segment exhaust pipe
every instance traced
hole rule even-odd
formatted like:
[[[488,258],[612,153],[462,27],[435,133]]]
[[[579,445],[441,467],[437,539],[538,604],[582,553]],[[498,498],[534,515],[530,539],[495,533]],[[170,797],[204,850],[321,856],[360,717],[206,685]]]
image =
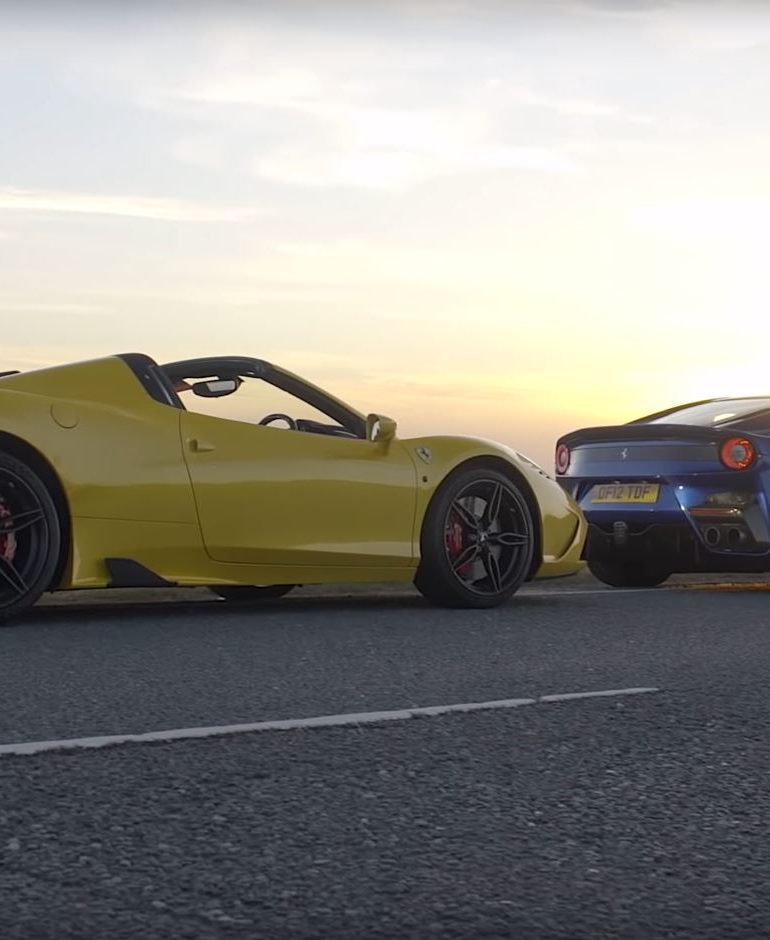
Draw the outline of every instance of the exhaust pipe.
[[[721,542],[722,534],[721,530],[716,526],[709,526],[704,529],[703,532],[704,539],[709,547],[716,547]]]
[[[747,535],[743,530],[737,527],[730,527],[727,532],[727,542],[730,547],[736,548],[744,544],[747,540]]]

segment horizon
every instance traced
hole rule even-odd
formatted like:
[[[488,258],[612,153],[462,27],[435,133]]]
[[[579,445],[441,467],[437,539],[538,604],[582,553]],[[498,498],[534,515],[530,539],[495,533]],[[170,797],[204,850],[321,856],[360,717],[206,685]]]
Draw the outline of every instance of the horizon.
[[[162,360],[231,353],[266,358],[302,375],[360,409],[393,415],[403,437],[438,432],[499,439],[550,469],[556,437],[580,426],[619,423],[692,400],[763,394],[769,292],[763,251],[770,227],[770,119],[765,102],[770,80],[770,9],[758,3],[601,2],[594,0],[504,3],[431,0],[357,6],[332,0],[322,5],[268,4],[247,13],[239,3],[135,5],[126,10],[89,3],[10,5],[4,11],[0,98],[9,131],[0,151],[0,319],[5,327],[2,369],[40,367],[136,349]]]

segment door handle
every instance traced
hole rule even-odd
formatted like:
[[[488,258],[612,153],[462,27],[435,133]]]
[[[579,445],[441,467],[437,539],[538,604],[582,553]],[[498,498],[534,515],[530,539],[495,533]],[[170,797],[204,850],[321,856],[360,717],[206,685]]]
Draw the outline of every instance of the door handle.
[[[215,449],[214,445],[206,441],[196,438],[192,438],[188,440],[189,449],[195,453],[211,452]]]

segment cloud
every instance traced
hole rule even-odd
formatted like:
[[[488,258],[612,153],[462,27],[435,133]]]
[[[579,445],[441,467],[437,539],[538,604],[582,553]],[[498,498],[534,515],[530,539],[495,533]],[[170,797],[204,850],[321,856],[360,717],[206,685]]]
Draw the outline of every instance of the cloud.
[[[459,103],[455,108],[362,106],[338,101],[306,101],[301,104],[294,102],[292,108],[300,110],[322,130],[315,140],[298,141],[259,154],[253,165],[258,176],[275,181],[318,187],[348,186],[390,191],[399,191],[433,178],[476,171],[497,170],[554,173],[575,173],[580,166],[566,153],[554,147],[518,145],[506,143],[500,129],[506,122],[485,103]]]
[[[252,166],[260,178],[289,184],[316,187],[348,187],[398,191],[435,177],[492,169],[526,172],[575,173],[581,168],[566,149],[523,135],[520,109],[538,110],[573,119],[650,125],[652,118],[589,96],[560,96],[539,92],[503,78],[481,79],[476,74],[479,64],[468,51],[473,67],[464,79],[448,73],[446,61],[415,60],[407,71],[413,89],[417,80],[422,94],[401,105],[402,86],[397,79],[384,80],[378,68],[349,75],[343,63],[319,60],[315,66],[222,70],[198,77],[193,83],[166,90],[166,100],[200,108],[213,120],[212,109],[241,108],[239,120],[279,121],[281,112],[289,122],[283,136],[260,146]],[[445,105],[447,87],[452,87],[452,105]]]
[[[272,68],[262,66],[258,69],[217,71],[175,89],[168,89],[170,97],[198,104],[301,109],[316,106],[324,100],[333,89],[329,87],[329,79],[324,80],[315,72],[307,68],[287,66]]]
[[[520,106],[551,111],[564,116],[591,119],[601,119],[638,124],[650,124],[653,120],[650,116],[631,112],[621,106],[590,98],[578,97],[558,97],[537,92],[527,87],[507,85],[499,80],[493,79],[488,83],[491,88],[502,86],[512,101]]]
[[[60,302],[18,301],[13,299],[3,298],[0,294],[0,312],[56,314],[82,316],[90,316],[107,312],[107,308],[95,305],[78,303]]]
[[[730,3],[708,5],[673,4],[650,21],[658,42],[679,51],[699,54],[738,53],[760,48],[770,44],[770,11],[766,4],[734,0]]]
[[[770,236],[770,196],[759,195],[752,197],[709,197],[653,204],[638,208],[631,213],[631,223],[641,228],[671,238],[687,241],[715,241],[740,245],[745,252],[747,244],[762,251]]]
[[[280,241],[265,246],[258,257],[247,259],[229,259],[213,269],[220,280],[231,284],[240,282],[244,289],[279,289],[308,292],[316,300],[345,292],[375,290],[380,301],[389,293],[405,289],[411,292],[419,288],[457,292],[461,290],[497,290],[511,276],[511,254],[506,246],[488,247],[481,253],[462,239],[459,246],[448,242],[440,246],[405,235],[400,239],[374,234],[366,239],[329,239],[324,242],[302,241]],[[181,268],[179,282],[189,283],[196,273]],[[444,320],[449,315],[445,306],[434,315]]]
[[[618,18],[642,18],[669,9],[674,5],[671,0],[571,0],[565,7],[572,12],[600,16]]]
[[[0,210],[45,212],[125,217],[155,221],[186,222],[237,222],[247,220],[257,215],[259,210],[248,207],[240,207],[153,197],[111,195],[23,189],[0,186]]]
[[[180,138],[172,145],[171,152],[172,156],[180,162],[192,166],[206,168],[214,168],[222,166],[224,155],[224,142],[211,135],[195,136]]]
[[[315,45],[298,32],[288,53],[279,62],[272,47],[263,48],[264,38],[244,36],[241,44],[222,45],[219,58],[203,63],[194,78],[179,74],[174,81],[159,81],[144,103],[189,119],[206,121],[226,136],[233,120],[261,138],[252,165],[259,178],[298,186],[366,188],[387,191],[401,191],[432,178],[492,169],[514,172],[575,173],[581,168],[562,141],[566,132],[572,142],[582,123],[589,132],[598,120],[610,124],[651,125],[653,117],[627,108],[622,101],[605,100],[589,94],[560,94],[537,87],[536,77],[527,85],[518,80],[524,67],[493,45],[485,50],[472,41],[446,37],[421,48],[392,44],[390,36],[375,44],[362,37],[358,45],[316,34]],[[552,117],[546,125],[536,112]],[[553,118],[568,118],[570,123],[555,123]]]
[[[735,0],[713,4],[689,2],[682,0],[569,0],[566,9],[571,12],[638,26],[660,44],[682,51],[699,53],[740,52],[770,45],[770,17],[767,6],[754,0]]]
[[[553,173],[573,173],[579,170],[578,164],[563,152],[545,148],[491,147],[450,153],[401,150],[344,149],[319,152],[301,148],[275,151],[268,156],[260,156],[254,165],[257,176],[274,181],[311,187],[355,187],[394,192],[401,191],[424,181],[442,176],[483,169]]]
[[[539,3],[465,2],[426,0],[413,8],[406,0],[387,19],[375,8],[353,18],[343,3],[335,16],[278,16],[278,6],[267,8],[260,16],[224,14],[187,20],[183,26],[185,55],[179,55],[179,30],[166,23],[138,42],[116,42],[115,29],[104,31],[105,42],[89,41],[89,55],[66,64],[67,82],[86,83],[105,97],[118,97],[187,125],[170,148],[175,160],[200,167],[249,166],[259,179],[296,186],[400,192],[432,179],[495,170],[516,173],[569,174],[581,169],[562,141],[599,121],[648,125],[650,117],[625,110],[622,100],[602,100],[608,86],[603,83],[599,97],[592,93],[590,67],[576,89],[573,81],[554,92],[553,40],[543,38],[542,23],[549,22],[557,44],[571,48],[571,24],[559,16],[565,1],[550,4],[545,12]]]
[[[314,283],[303,279],[287,280],[283,282],[271,281],[267,278],[252,281],[242,286],[226,269],[219,280],[203,282],[194,278],[204,270],[210,272],[218,268],[211,263],[203,266],[198,262],[174,266],[187,272],[179,282],[167,287],[147,288],[136,288],[126,285],[115,291],[97,291],[93,293],[113,303],[129,302],[187,306],[218,310],[226,307],[241,308],[248,312],[262,305],[298,302],[305,308],[315,307],[319,305],[340,306],[339,284]]]
[[[0,361],[0,371],[16,369],[23,371],[49,367],[53,365],[79,361],[87,358],[92,354],[81,346],[36,346],[28,343],[22,346],[4,344]]]

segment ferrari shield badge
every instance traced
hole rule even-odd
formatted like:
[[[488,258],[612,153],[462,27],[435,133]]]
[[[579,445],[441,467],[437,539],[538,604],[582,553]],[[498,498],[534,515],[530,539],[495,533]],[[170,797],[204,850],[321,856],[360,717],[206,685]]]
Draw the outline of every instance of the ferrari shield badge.
[[[426,447],[417,447],[416,450],[417,455],[426,463],[430,463],[432,459],[432,453],[430,449]]]

